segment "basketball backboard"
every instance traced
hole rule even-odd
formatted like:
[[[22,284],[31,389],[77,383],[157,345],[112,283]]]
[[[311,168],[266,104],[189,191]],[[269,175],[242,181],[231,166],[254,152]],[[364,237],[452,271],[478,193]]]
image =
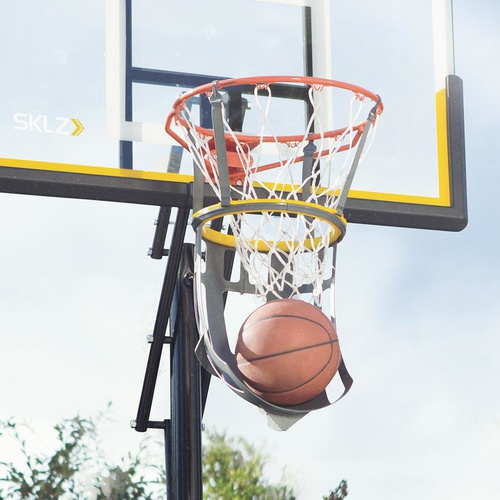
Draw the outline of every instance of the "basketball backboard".
[[[30,2],[28,15],[25,1],[10,2],[1,18],[4,42],[10,41],[2,82],[0,173],[1,191],[188,207],[190,203],[191,158],[164,132],[164,124],[173,102],[180,93],[215,79],[259,75],[311,75],[350,82],[381,95],[385,108],[369,155],[356,174],[345,213],[350,222],[454,230],[466,227],[464,135],[461,82],[454,74],[451,0],[425,0],[409,12],[396,0],[341,2],[337,0],[218,0],[214,2],[171,0],[91,0],[61,5],[55,2]]]

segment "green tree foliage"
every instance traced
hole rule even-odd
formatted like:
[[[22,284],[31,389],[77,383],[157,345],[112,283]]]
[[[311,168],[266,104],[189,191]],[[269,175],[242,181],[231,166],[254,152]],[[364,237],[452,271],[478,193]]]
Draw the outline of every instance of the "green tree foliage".
[[[334,490],[332,490],[328,496],[323,497],[323,500],[343,500],[347,497],[348,493],[347,482],[343,479],[339,484],[339,486]]]
[[[9,432],[17,442],[25,462],[25,467],[19,468],[11,462],[0,462],[0,466],[6,471],[0,476],[0,480],[7,485],[0,490],[0,498],[43,499],[59,498],[66,493],[76,495],[78,486],[75,477],[75,473],[84,467],[91,458],[91,443],[84,438],[95,434],[95,428],[92,421],[77,417],[70,420],[64,420],[54,427],[60,446],[51,456],[41,455],[31,455],[28,451],[26,441],[22,436],[17,423],[12,419],[2,424],[2,433]]]
[[[76,417],[63,420],[53,427],[57,438],[56,449],[48,454],[30,452],[25,436],[29,430],[14,419],[0,422],[0,450],[2,450],[2,438],[13,438],[22,457],[22,461],[0,461],[0,500],[86,500],[92,498],[99,500],[157,500],[165,498],[165,472],[163,467],[151,464],[146,452],[151,443],[145,438],[136,454],[130,453],[117,464],[110,464],[103,458],[98,437],[98,428],[104,417],[104,413],[95,418]],[[243,438],[228,437],[226,432],[206,431],[204,435],[203,460],[204,500],[295,500],[293,490],[287,486],[270,484],[265,477],[265,468],[268,457]],[[347,495],[347,483],[343,481],[324,500],[343,500]]]
[[[242,438],[230,438],[226,434],[213,431],[207,431],[205,436],[207,443],[203,450],[204,499],[209,500],[229,499],[236,500],[295,500],[292,489],[282,485],[277,486],[269,484],[265,479],[264,472],[267,457],[258,451],[249,442]]]
[[[24,499],[29,500],[84,500],[92,498],[99,500],[157,500],[164,498],[164,473],[155,465],[146,465],[145,454],[146,445],[145,441],[135,455],[130,453],[117,464],[110,464],[105,461],[99,449],[97,427],[102,419],[102,415],[94,419],[77,417],[63,420],[53,427],[57,437],[57,447],[50,455],[29,453],[26,439],[22,436],[27,433],[27,428],[12,419],[0,423],[0,437],[8,435],[14,439],[24,460],[20,466],[12,462],[0,461],[0,500]],[[153,478],[144,478],[145,469],[153,469]],[[84,479],[90,476],[90,485]],[[154,486],[161,486],[161,494],[159,489]]]

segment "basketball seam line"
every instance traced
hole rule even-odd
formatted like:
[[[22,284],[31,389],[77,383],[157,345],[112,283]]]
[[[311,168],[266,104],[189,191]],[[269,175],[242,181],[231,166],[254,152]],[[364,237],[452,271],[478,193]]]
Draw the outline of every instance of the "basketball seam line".
[[[331,339],[328,341],[317,344],[312,345],[293,349],[286,351],[282,351],[275,353],[250,359],[245,359],[244,362],[247,363],[258,361],[274,357],[292,353],[323,346],[334,343],[338,343],[338,339]]]
[[[297,386],[287,389],[276,391],[266,390],[262,390],[254,388],[254,390],[257,390],[260,394],[265,395],[273,396],[274,395],[284,395],[291,392],[301,388],[308,384],[312,381],[326,369],[332,357],[333,353],[334,352],[330,352],[330,355],[328,360],[321,369],[315,374],[308,379]],[[334,374],[338,372],[338,367]],[[251,384],[248,385],[252,388]]]
[[[298,315],[290,314],[270,314],[270,315],[260,318],[251,322],[247,324],[246,322],[242,325],[242,329],[247,328],[254,325],[266,320],[270,319],[279,318],[295,318],[310,322],[315,324],[319,326],[328,332],[324,325],[317,321],[313,319]],[[325,318],[329,321],[326,315]]]

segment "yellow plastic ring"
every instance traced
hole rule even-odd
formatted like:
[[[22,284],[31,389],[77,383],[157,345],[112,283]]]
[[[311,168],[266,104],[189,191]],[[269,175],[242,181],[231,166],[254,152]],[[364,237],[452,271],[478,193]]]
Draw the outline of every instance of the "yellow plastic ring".
[[[193,215],[193,225],[197,229],[201,228],[202,239],[230,248],[236,248],[236,239],[233,235],[225,234],[208,227],[207,223],[227,215],[234,215],[240,213],[260,213],[281,212],[312,217],[319,219],[330,225],[331,229],[328,235],[328,245],[341,240],[344,235],[347,222],[343,216],[337,215],[336,210],[309,203],[296,200],[261,200],[240,200],[232,201],[228,207],[222,207],[221,203],[204,208]],[[259,252],[269,252],[273,247],[287,253],[294,250],[301,242],[287,240],[266,242],[264,240],[252,239],[249,244]],[[308,250],[320,245],[323,239],[322,235],[314,238],[303,241],[302,245]]]

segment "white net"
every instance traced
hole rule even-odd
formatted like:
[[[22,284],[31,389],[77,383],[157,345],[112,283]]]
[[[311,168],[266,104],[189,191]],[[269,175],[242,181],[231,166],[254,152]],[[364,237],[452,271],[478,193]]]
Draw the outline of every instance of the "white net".
[[[231,183],[229,188],[231,200],[271,200],[297,203],[301,208],[314,205],[336,211],[351,173],[356,150],[367,121],[368,112],[365,103],[372,109],[374,97],[356,91],[327,84],[295,84],[285,81],[283,88],[260,82],[238,90],[238,112],[245,116],[236,129],[234,123],[234,94],[231,88],[221,90],[223,132],[226,145],[228,170]],[[332,243],[332,224],[299,208],[294,211],[282,210],[264,211],[257,214],[245,209],[226,218],[234,238],[234,245],[245,270],[258,295],[266,299],[296,297],[316,304],[321,307],[325,285],[328,250]],[[184,140],[197,166],[218,197],[222,199],[225,187],[219,171],[220,167],[213,134],[198,125],[194,106],[184,105],[179,107],[177,121],[183,130]],[[366,155],[374,135],[375,127],[371,127],[369,137],[360,160]],[[284,99],[282,95],[287,88],[302,98]],[[327,108],[335,102],[335,115],[331,115]],[[301,127],[301,133],[293,133],[293,127]],[[312,145],[316,148],[312,153],[308,150]]]
[[[330,244],[329,233],[331,229],[328,224],[319,220],[301,215],[273,212],[260,215],[246,214],[237,214],[229,217],[230,226],[235,237],[235,248],[252,284],[256,287],[257,295],[268,299],[310,296],[316,305],[321,306],[326,259],[326,250]],[[259,251],[258,247],[264,243],[269,251]]]

